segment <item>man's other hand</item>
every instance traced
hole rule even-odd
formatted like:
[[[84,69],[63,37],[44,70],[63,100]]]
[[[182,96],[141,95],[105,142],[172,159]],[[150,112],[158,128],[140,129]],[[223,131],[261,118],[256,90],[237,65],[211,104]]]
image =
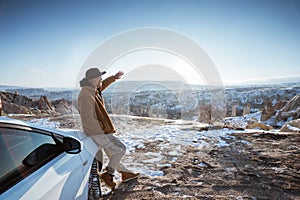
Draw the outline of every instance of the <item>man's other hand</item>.
[[[114,75],[115,80],[116,79],[120,79],[124,74],[124,72],[122,71],[120,71],[118,72]]]

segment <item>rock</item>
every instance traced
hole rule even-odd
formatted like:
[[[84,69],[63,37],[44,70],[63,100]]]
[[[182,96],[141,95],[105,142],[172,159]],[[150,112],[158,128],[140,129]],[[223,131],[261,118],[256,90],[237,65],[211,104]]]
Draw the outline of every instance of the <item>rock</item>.
[[[1,96],[2,100],[8,103],[11,103],[16,104],[21,106],[30,107],[35,107],[37,105],[36,101],[32,99],[22,95],[18,95],[18,93],[17,92],[13,93],[5,92],[1,92]]]
[[[263,130],[270,130],[274,129],[272,126],[268,125],[258,122],[248,122],[247,126],[246,124],[246,129],[254,129],[259,128]]]
[[[41,110],[49,111],[53,111],[54,109],[52,105],[49,101],[47,97],[45,96],[41,96],[38,102],[38,109]]]
[[[300,133],[300,119],[297,119],[290,121],[285,124],[280,130],[280,132],[295,132]]]
[[[295,119],[300,118],[300,95],[296,95],[289,101],[287,103],[277,114],[276,113],[275,120],[273,121],[277,122],[291,120]]]
[[[12,103],[9,103],[5,101],[3,101],[3,112],[7,114],[33,114],[33,113],[30,108],[16,104]]]
[[[271,126],[266,124],[264,124],[259,121],[260,120],[254,117],[253,117],[249,119],[248,119],[246,123],[247,123],[245,128],[248,129],[256,129],[258,128],[264,130],[270,130],[275,129]]]
[[[210,123],[211,121],[211,105],[200,105],[199,112],[199,122],[206,123]]]
[[[38,114],[41,112],[40,111],[33,109],[36,105],[36,102],[32,99],[29,98],[25,96],[19,95],[16,91],[13,95],[13,93],[5,92],[1,92],[0,95],[1,95],[2,103],[2,109],[3,113],[8,114]]]
[[[52,101],[52,103],[54,106],[55,111],[59,113],[64,115],[65,114],[78,114],[78,113],[77,109],[73,107],[72,102],[64,99],[62,99],[58,100]]]
[[[250,103],[248,103],[244,105],[243,114],[243,115],[247,115],[250,114]]]
[[[68,101],[64,99],[57,100],[50,102],[47,96],[41,96],[38,100],[21,95],[19,95],[16,91],[15,93],[5,92],[0,92],[0,96],[2,101],[2,109],[3,113],[8,114],[67,114],[78,113],[77,109],[73,106],[71,101]]]
[[[232,117],[236,117],[236,103],[233,103],[232,108],[231,118]]]
[[[233,129],[237,129],[242,130],[242,129],[251,128],[253,125],[253,128],[257,127],[257,126],[261,128],[267,128],[264,126],[262,126],[262,123],[259,121],[261,117],[261,112],[258,112],[250,114],[244,116],[230,117],[228,117],[223,119],[224,127]],[[259,123],[260,125],[258,125]],[[270,126],[269,128],[271,128]]]
[[[264,107],[262,111],[262,114],[261,121],[265,121],[269,119],[273,116],[275,116],[277,111],[283,108],[287,103],[287,101],[279,101],[273,106],[271,102],[267,102],[267,103]]]

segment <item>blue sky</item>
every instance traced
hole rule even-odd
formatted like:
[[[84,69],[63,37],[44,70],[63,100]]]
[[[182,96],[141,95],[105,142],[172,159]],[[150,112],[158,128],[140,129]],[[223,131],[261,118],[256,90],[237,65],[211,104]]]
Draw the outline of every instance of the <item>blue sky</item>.
[[[214,63],[224,83],[233,83],[256,79],[279,77],[300,76],[300,0],[253,0],[249,1],[243,0],[194,0],[166,0],[110,1],[106,0],[90,1],[63,0],[59,1],[20,0],[0,0],[0,84],[34,87],[73,87],[81,67],[87,57],[99,44],[118,33],[138,28],[149,27],[158,27],[177,31],[191,38],[203,48]]]

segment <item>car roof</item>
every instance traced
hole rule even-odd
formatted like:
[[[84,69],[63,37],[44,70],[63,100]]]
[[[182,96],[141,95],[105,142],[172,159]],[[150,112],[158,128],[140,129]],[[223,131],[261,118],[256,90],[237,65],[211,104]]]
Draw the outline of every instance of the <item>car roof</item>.
[[[43,126],[28,122],[4,116],[0,116],[0,126],[1,124],[1,123],[14,125],[18,125],[28,127],[42,130],[46,131],[51,132],[65,136],[77,136],[74,133],[75,130],[71,130],[71,129],[67,131],[63,131],[63,129],[56,129]]]

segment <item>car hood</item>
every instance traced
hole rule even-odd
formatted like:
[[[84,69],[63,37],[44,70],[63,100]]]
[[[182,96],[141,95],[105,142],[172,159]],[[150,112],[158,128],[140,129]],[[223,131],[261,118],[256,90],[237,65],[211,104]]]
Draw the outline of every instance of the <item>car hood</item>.
[[[62,135],[63,136],[69,136],[74,137],[80,140],[81,140],[86,137],[85,133],[82,132],[84,131],[77,129],[71,129],[61,128],[55,129],[57,128],[52,128],[40,125],[33,123],[15,119],[3,116],[1,116],[0,119],[0,123],[10,124],[15,125],[19,125],[34,128],[51,132]]]

